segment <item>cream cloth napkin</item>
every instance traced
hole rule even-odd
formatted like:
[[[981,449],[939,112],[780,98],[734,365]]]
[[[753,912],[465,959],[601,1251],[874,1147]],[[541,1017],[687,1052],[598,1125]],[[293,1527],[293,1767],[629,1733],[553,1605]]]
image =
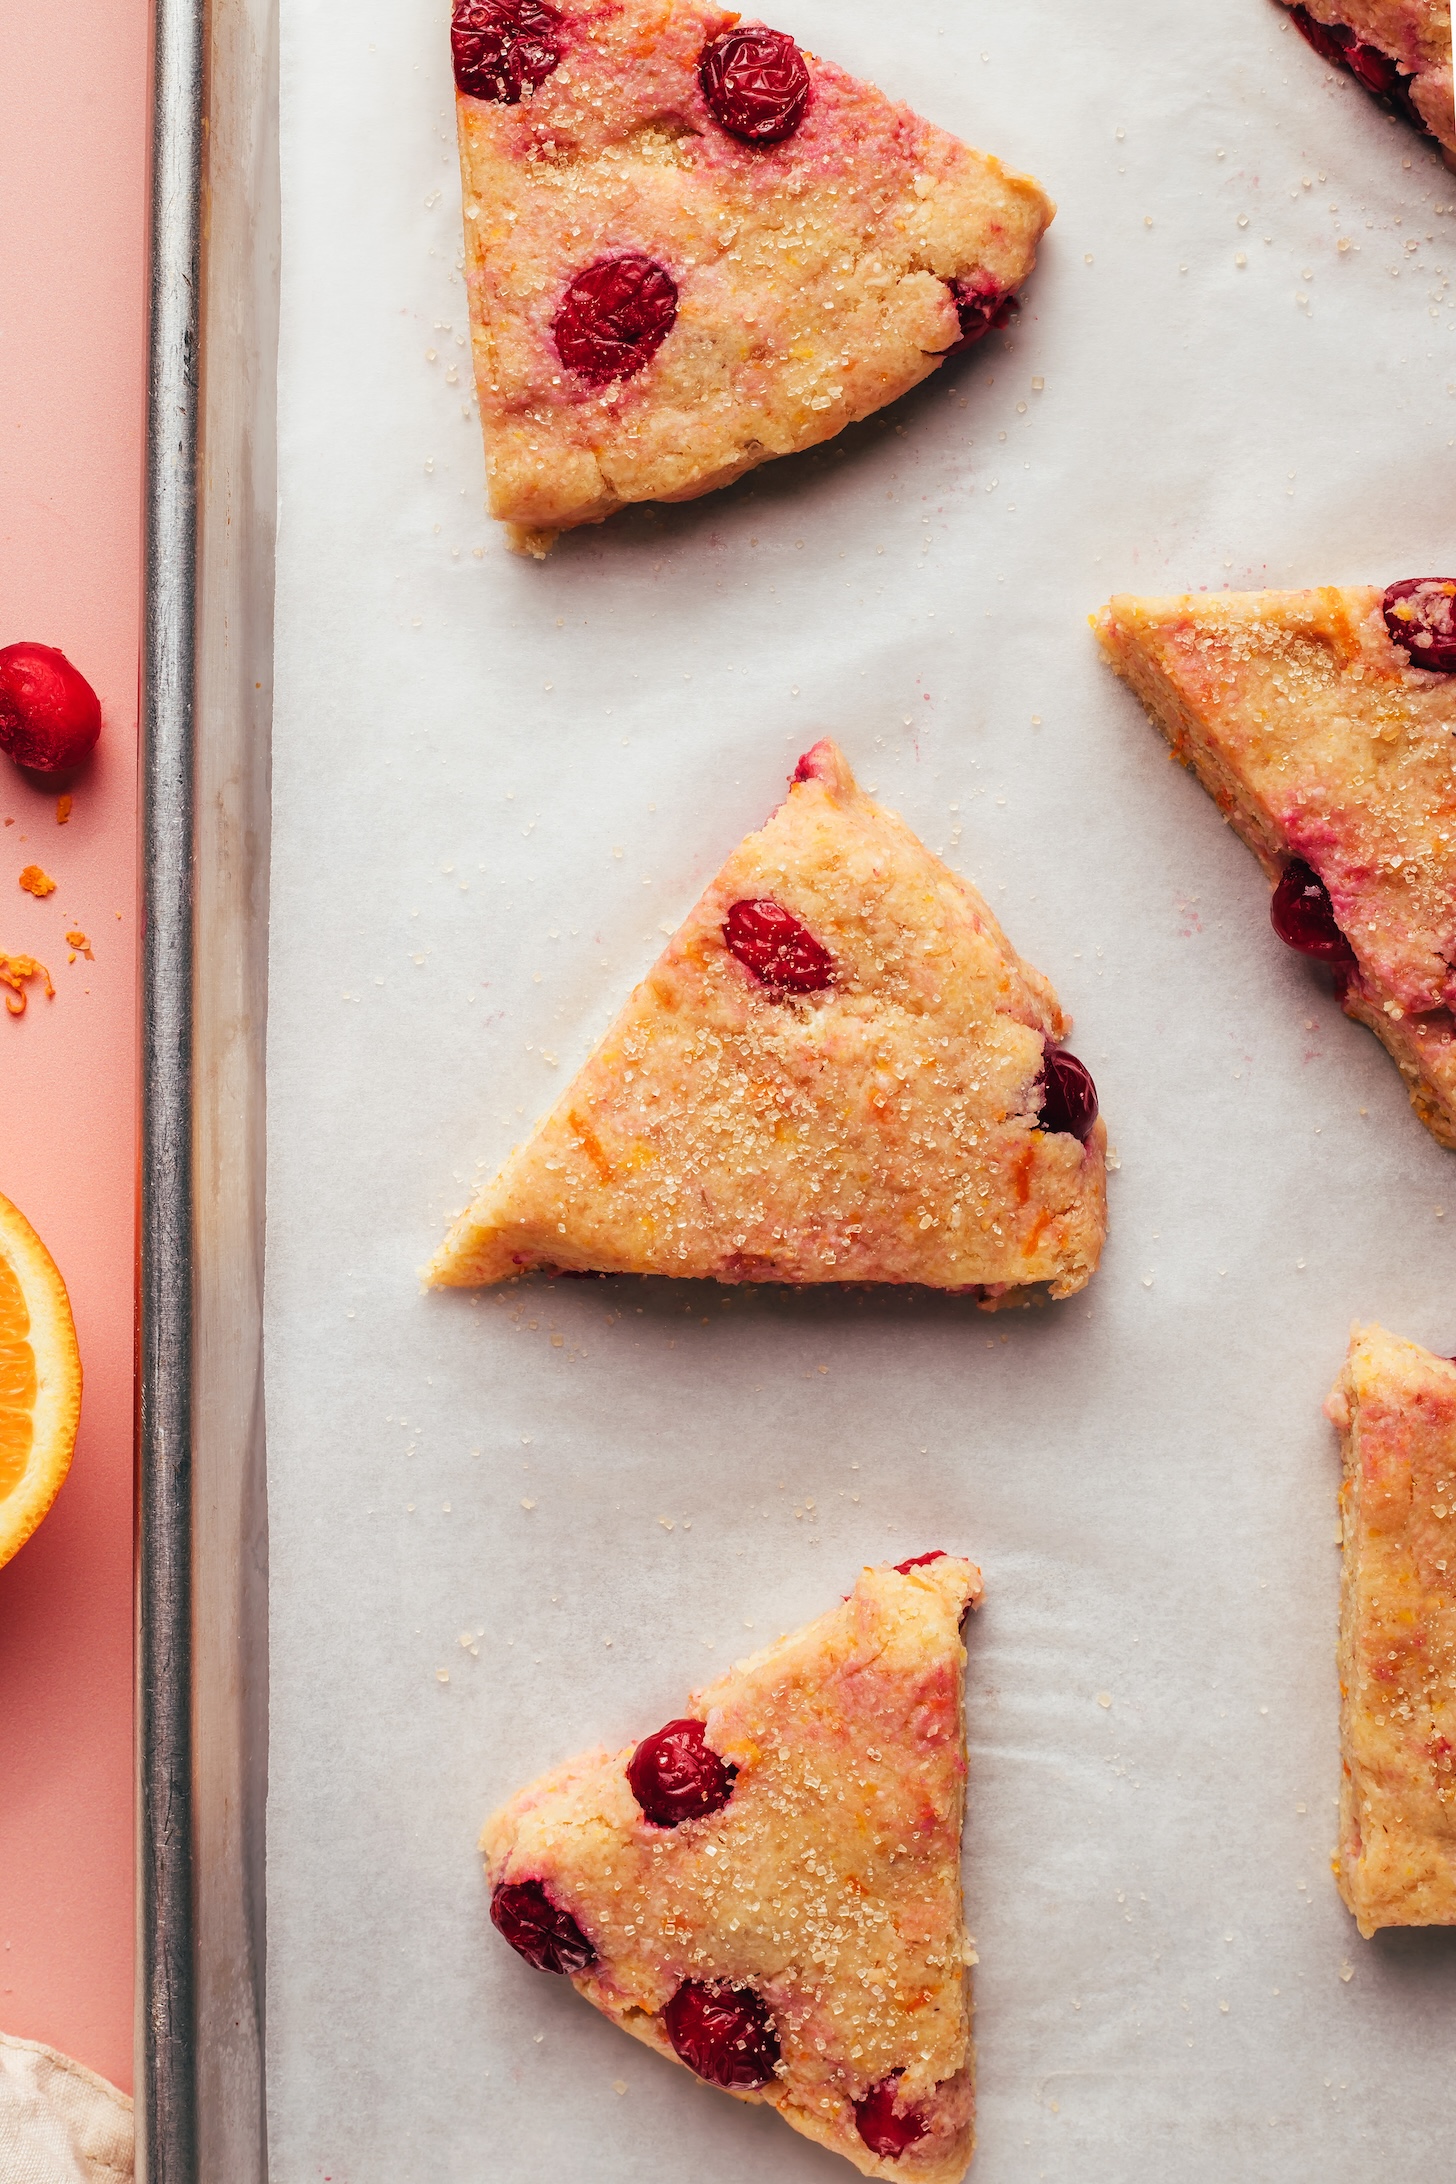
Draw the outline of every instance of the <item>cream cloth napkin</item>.
[[[0,2179],[5,2184],[132,2184],[134,2173],[133,2102],[88,2068],[40,2044],[0,2034]]]

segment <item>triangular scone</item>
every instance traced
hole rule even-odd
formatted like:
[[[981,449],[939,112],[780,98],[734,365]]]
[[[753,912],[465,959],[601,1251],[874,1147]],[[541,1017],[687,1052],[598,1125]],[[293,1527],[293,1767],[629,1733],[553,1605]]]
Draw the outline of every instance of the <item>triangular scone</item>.
[[[1285,0],[1302,35],[1329,65],[1349,71],[1370,92],[1439,142],[1448,163],[1456,168],[1456,106],[1453,102],[1452,12],[1448,0],[1304,0]]]
[[[1053,207],[1040,188],[778,33],[693,0],[456,0],[453,29],[470,311],[492,514],[516,527],[514,543],[541,554],[561,529],[599,521],[627,502],[686,500],[726,484],[765,459],[816,445],[905,392],[1000,317],[1029,272]]]
[[[823,740],[801,760],[784,804],[730,858],[554,1109],[455,1225],[425,1278],[438,1286],[490,1283],[536,1267],[782,1283],[892,1282],[981,1291],[984,1302],[1042,1283],[1059,1297],[1083,1288],[1096,1266],[1105,1232],[1105,1134],[1088,1077],[1082,1112],[1052,1116],[1060,1073],[1081,1067],[1055,1047],[1069,1026],[1047,981],[1017,956],[979,894],[859,789],[838,747]]]
[[[960,1856],[965,1776],[962,1617],[980,1599],[980,1572],[966,1559],[937,1555],[863,1571],[849,1599],[803,1630],[737,1666],[691,1699],[688,1714],[633,1748],[587,1753],[522,1791],[487,1823],[482,1840],[496,1926],[538,1968],[569,1972],[578,1990],[626,2031],[742,2098],[769,2102],[796,2129],[850,2160],[864,2175],[956,2184],[971,2157],[974,2107],[967,1966],[975,1960],[961,1915]]]
[[[1386,1926],[1456,1924],[1456,1364],[1371,1325],[1354,1329],[1344,1370],[1325,1408],[1343,1437],[1342,1528],[1343,1555],[1339,1655],[1342,1761],[1340,1836],[1336,1870],[1341,1894],[1366,1937]]]
[[[1112,663],[1275,881],[1306,866],[1340,931],[1307,951],[1332,961],[1345,1012],[1374,1029],[1401,1068],[1417,1115],[1444,1145],[1456,1145],[1456,700],[1456,674],[1415,667],[1417,637],[1430,635],[1408,621],[1412,579],[1382,593],[1368,587],[1157,598],[1115,597],[1093,623]],[[1456,587],[1424,579],[1438,628],[1453,625]],[[1409,647],[1393,642],[1392,627],[1411,637]],[[1443,642],[1434,656],[1452,658]]]

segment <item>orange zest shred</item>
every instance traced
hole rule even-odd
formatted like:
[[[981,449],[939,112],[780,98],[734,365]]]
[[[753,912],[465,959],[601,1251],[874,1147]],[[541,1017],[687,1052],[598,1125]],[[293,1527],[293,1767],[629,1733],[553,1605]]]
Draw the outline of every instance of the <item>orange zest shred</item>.
[[[582,1145],[603,1184],[612,1180],[612,1171],[605,1152],[597,1135],[590,1125],[573,1110],[568,1117],[569,1126]]]
[[[28,997],[25,990],[27,981],[43,978],[47,998],[55,998],[55,989],[48,968],[29,955],[11,955],[0,952],[0,984],[11,989],[4,997],[7,1012],[14,1018],[25,1014]]]
[[[78,928],[67,930],[65,938],[72,952],[69,960],[74,962],[77,951],[89,961],[94,961],[94,955],[87,935]]]
[[[58,883],[38,865],[33,863],[28,865],[20,872],[18,885],[38,900],[54,892]]]
[[[64,825],[68,822],[71,815],[73,798],[70,793],[64,793],[58,799],[56,813],[57,825]]]

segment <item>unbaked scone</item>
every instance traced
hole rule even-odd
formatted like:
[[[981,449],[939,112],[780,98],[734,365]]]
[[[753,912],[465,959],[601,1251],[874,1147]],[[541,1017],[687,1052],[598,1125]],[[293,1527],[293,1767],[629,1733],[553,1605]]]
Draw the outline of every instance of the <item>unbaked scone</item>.
[[[1449,164],[1456,166],[1456,97],[1453,93],[1452,11],[1448,0],[1308,0],[1292,6],[1294,21],[1306,39],[1329,65],[1348,70],[1375,97],[1385,100],[1424,133],[1438,141]]]
[[[1017,956],[982,897],[859,788],[839,748],[825,739],[801,759],[784,803],[729,859],[558,1103],[452,1228],[425,1279],[446,1287],[491,1283],[537,1268],[784,1283],[891,1282],[973,1291],[990,1306],[1044,1285],[1057,1298],[1083,1288],[1097,1265],[1106,1227],[1105,1131],[1087,1070],[1060,1046],[1069,1027],[1048,981]]]
[[[686,500],[725,484],[767,458],[814,446],[901,395],[1005,316],[1054,209],[1040,188],[778,33],[699,0],[455,0],[452,31],[465,220],[467,286],[492,514],[513,526],[512,542],[539,556],[562,529],[599,521],[628,502]]]
[[[1375,1326],[1354,1329],[1344,1369],[1325,1407],[1343,1437],[1341,1498],[1343,1553],[1339,1658],[1343,1760],[1337,1874],[1341,1893],[1365,1937],[1384,1927],[1456,1923],[1456,1365]]]
[[[811,1625],[736,1666],[689,1701],[689,1711],[633,1748],[586,1753],[525,1788],[487,1823],[482,1840],[496,1928],[538,1969],[560,1972],[622,2029],[740,2098],[772,2105],[793,2128],[847,2158],[863,2174],[928,2184],[957,2184],[972,2154],[974,2108],[968,1976],[975,1955],[963,1926],[960,1866],[965,1774],[962,1618],[981,1597],[980,1573],[967,1559],[938,1554],[863,1570],[850,1597]]]
[[[1192,768],[1275,882],[1274,927],[1289,944],[1331,965],[1344,1011],[1376,1032],[1402,1071],[1415,1112],[1443,1145],[1456,1143],[1456,579],[1404,579],[1381,592],[1365,587],[1155,598],[1116,597],[1093,621],[1102,645],[1184,763]]]

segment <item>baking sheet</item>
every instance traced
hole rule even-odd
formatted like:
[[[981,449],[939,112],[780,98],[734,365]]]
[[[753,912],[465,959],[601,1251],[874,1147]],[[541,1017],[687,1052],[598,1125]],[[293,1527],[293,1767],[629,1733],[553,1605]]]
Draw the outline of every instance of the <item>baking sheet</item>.
[[[488,524],[467,362],[447,46],[438,0],[288,1],[282,18],[284,249],[269,1066],[268,1408],[271,1533],[268,2090],[273,2178],[377,2184],[831,2177],[833,2158],[646,2054],[490,1935],[474,1837],[494,1801],[575,1747],[644,1734],[729,1659],[829,1605],[861,1562],[949,1546],[982,1561],[987,1601],[971,1635],[967,1909],[979,1943],[980,2177],[1342,2179],[1443,2169],[1456,2034],[1456,1936],[1425,1932],[1361,1943],[1335,1895],[1335,1444],[1318,1411],[1355,1315],[1455,1350],[1456,1167],[1415,1122],[1385,1055],[1268,930],[1266,882],[1100,661],[1084,619],[1112,590],[1385,580],[1449,566],[1456,415],[1456,177],[1314,57],[1265,0],[1200,10],[977,0],[892,11],[863,0],[796,0],[784,27],[1044,181],[1062,205],[1019,322],[863,429],[688,508],[628,513],[526,565]],[[828,728],[881,796],[982,887],[1071,1010],[1121,1158],[1102,1272],[1066,1305],[987,1318],[963,1300],[536,1281],[498,1294],[421,1296],[414,1275],[467,1191],[548,1104],[726,852],[775,802],[795,754]]]

